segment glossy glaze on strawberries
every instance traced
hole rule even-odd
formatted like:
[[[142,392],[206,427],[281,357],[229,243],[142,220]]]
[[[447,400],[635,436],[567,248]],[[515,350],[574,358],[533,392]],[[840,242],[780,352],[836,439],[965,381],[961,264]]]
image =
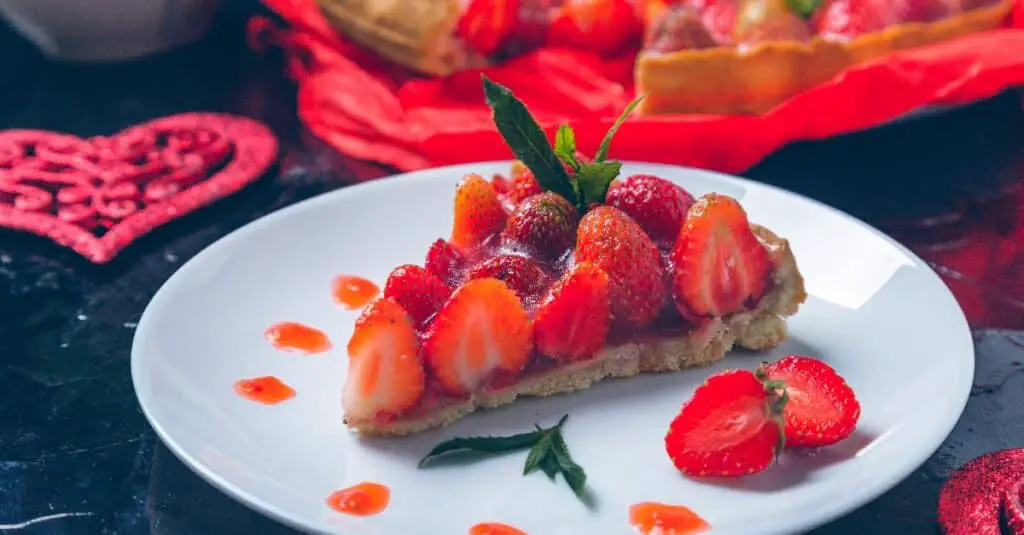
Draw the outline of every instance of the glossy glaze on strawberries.
[[[436,404],[439,398],[463,398],[477,392],[513,384],[522,373],[536,373],[592,358],[611,341],[695,329],[711,318],[755,308],[772,283],[767,251],[755,236],[739,204],[719,194],[696,199],[680,186],[658,177],[639,175],[617,179],[609,188],[608,205],[592,207],[581,219],[575,206],[547,191],[514,201],[509,178],[498,176],[489,181],[470,174],[456,186],[452,238],[433,243],[423,266],[399,265],[385,283],[383,299],[363,313],[348,349],[354,358],[345,397],[346,416],[352,420],[372,419],[382,423],[399,417],[418,405]],[[520,178],[520,191],[534,188]],[[701,266],[713,266],[713,271],[697,273]]]

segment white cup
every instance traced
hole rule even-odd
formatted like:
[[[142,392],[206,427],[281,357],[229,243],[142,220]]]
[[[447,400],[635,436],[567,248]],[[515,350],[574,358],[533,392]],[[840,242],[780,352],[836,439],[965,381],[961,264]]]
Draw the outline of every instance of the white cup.
[[[0,0],[0,12],[17,31],[38,46],[43,53],[53,59],[71,61],[108,61],[132,59],[195,41],[201,38],[209,28],[219,0]]]

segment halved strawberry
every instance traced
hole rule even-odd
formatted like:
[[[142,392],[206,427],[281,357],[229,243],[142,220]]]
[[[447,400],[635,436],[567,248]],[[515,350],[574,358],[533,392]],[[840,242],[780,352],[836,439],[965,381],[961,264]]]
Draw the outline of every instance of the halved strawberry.
[[[667,297],[664,269],[659,251],[641,227],[623,212],[611,206],[603,205],[593,209],[582,218],[577,231],[577,243],[574,256],[577,262],[589,262],[607,273],[610,281],[610,298],[613,315],[616,321],[626,325],[639,326],[647,325],[658,315]]]
[[[425,265],[426,269],[451,287],[458,286],[466,265],[466,258],[454,246],[442,239],[438,239],[431,246],[427,253]]]
[[[534,321],[535,344],[542,354],[561,360],[580,360],[594,356],[605,344],[610,322],[609,279],[606,273],[592,264],[583,262],[575,265],[550,291],[548,296],[538,309]]]
[[[347,418],[362,420],[399,415],[417,404],[425,389],[425,374],[419,355],[419,344],[412,320],[402,307],[392,299],[382,298],[369,305],[356,321],[353,334],[347,346],[349,359],[348,374],[343,392],[343,407]]]
[[[547,289],[551,282],[551,277],[537,261],[531,258],[517,255],[500,254],[486,259],[472,267],[467,274],[467,280],[487,278],[494,278],[502,281],[519,296],[521,300],[535,300]]]
[[[477,174],[468,174],[457,186],[454,208],[454,219],[451,242],[464,253],[474,251],[489,238],[501,232],[505,226],[506,214],[492,184]]]
[[[677,469],[690,477],[738,477],[764,471],[774,460],[782,444],[782,413],[785,401],[778,391],[771,389],[748,370],[728,370],[711,377],[697,389],[672,422],[665,439],[666,451]]]
[[[861,411],[860,405],[854,392],[834,369],[820,360],[791,354],[758,370],[760,376],[769,380],[784,382],[789,399],[784,412],[786,447],[816,447],[834,444],[846,438],[855,430]]]
[[[676,307],[683,316],[719,316],[740,311],[756,303],[765,293],[771,274],[772,265],[767,251],[752,232],[746,213],[736,200],[722,194],[709,194],[700,198],[690,210],[672,252],[675,268],[673,276],[673,291]]]
[[[805,41],[811,38],[811,32],[806,20],[790,7],[788,0],[740,0],[733,32],[733,39],[735,43],[748,45],[768,41]]]
[[[451,289],[440,279],[425,269],[415,265],[403,265],[393,269],[386,282],[383,295],[397,302],[409,315],[417,328],[422,327],[427,321],[447,300],[451,293]]]
[[[427,363],[442,390],[450,395],[466,395],[477,391],[502,375],[515,375],[521,372],[527,362],[533,347],[532,324],[518,297],[504,282],[492,278],[470,280],[457,290],[430,323],[424,342],[424,354]]]

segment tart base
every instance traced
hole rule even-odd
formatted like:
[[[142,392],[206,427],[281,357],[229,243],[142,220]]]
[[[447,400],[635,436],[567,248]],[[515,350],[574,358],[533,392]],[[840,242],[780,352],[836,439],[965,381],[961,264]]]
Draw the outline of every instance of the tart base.
[[[544,397],[586,389],[604,379],[633,377],[642,373],[669,372],[710,364],[722,359],[734,345],[757,351],[775,348],[786,336],[786,317],[793,315],[806,298],[804,284],[788,242],[762,227],[752,224],[752,229],[769,251],[773,261],[773,287],[755,310],[710,320],[693,331],[678,335],[652,335],[645,339],[606,347],[592,359],[524,375],[513,385],[475,394],[468,399],[439,397],[427,408],[421,407],[397,419],[386,422],[346,419],[345,424],[362,436],[404,436],[448,425],[478,410],[494,408],[510,404],[520,397]]]
[[[737,115],[764,113],[793,96],[828,81],[851,66],[898,51],[937,43],[969,34],[1001,27],[1016,0],[1001,0],[990,6],[980,7],[944,20],[928,23],[909,23],[866,34],[846,42],[816,38],[806,42],[772,41],[748,47],[720,47],[661,53],[640,52],[635,68],[637,94],[647,94],[637,113],[648,115],[687,113]]]

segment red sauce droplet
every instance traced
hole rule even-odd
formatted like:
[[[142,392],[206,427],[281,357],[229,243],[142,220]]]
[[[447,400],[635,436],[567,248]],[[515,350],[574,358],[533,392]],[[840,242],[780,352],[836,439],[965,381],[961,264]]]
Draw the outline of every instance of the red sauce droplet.
[[[234,385],[235,392],[250,400],[269,405],[280,403],[295,396],[295,390],[281,381],[277,378],[272,376],[268,376],[239,380]]]
[[[265,332],[265,336],[275,348],[302,353],[319,353],[331,349],[332,345],[326,334],[318,329],[296,322],[282,322],[269,327]]]
[[[526,533],[520,530],[502,523],[480,523],[471,527],[469,531],[469,535],[527,535]]]
[[[340,275],[334,279],[333,286],[333,294],[335,301],[350,310],[360,309],[370,303],[380,292],[379,287],[371,281],[361,277],[349,275]]]
[[[630,523],[643,535],[689,535],[703,532],[710,529],[710,525],[686,506],[668,505],[650,502],[636,504],[630,507],[629,514]]]
[[[382,512],[390,502],[390,491],[388,487],[380,484],[369,482],[363,482],[347,488],[333,492],[326,500],[328,506],[339,513],[357,516],[371,516]]]

